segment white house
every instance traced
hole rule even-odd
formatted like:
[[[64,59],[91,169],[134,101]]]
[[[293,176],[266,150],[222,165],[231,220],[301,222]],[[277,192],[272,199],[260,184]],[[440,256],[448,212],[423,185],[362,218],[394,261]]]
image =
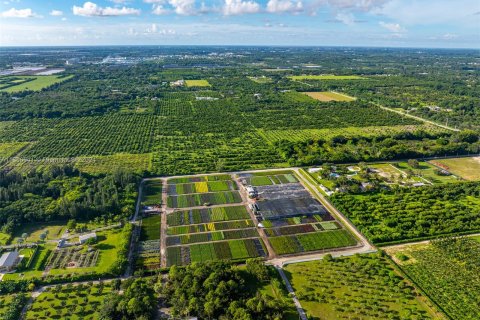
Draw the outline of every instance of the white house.
[[[7,252],[3,254],[0,258],[0,271],[7,272],[13,270],[18,263],[20,259],[19,258],[19,254],[16,250],[11,252]]]

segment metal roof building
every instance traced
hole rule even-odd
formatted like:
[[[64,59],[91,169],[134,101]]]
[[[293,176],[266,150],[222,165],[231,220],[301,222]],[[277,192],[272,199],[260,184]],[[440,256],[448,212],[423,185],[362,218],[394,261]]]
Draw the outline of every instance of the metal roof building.
[[[0,270],[11,270],[17,263],[19,258],[19,254],[16,250],[11,252],[7,252],[3,254],[0,258]]]

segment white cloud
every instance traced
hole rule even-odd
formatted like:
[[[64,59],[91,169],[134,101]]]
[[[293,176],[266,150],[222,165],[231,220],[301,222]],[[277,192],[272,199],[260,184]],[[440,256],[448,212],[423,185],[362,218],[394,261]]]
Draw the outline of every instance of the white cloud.
[[[401,26],[400,24],[396,23],[386,23],[382,21],[379,22],[380,26],[381,26],[386,29],[393,33],[402,33],[406,32],[406,29]]]
[[[266,11],[272,13],[297,13],[303,11],[303,3],[299,0],[295,2],[290,0],[269,0],[267,4]]]
[[[171,11],[163,7],[163,5],[159,4],[157,5],[153,5],[152,9],[152,13],[156,15],[164,15],[169,13]]]
[[[252,1],[232,0],[225,0],[225,3],[223,7],[223,14],[226,15],[234,15],[249,14],[258,13],[260,10],[260,5],[256,2]]]
[[[50,13],[51,16],[62,16],[63,14],[63,12],[59,10],[52,10]]]
[[[174,9],[175,13],[179,14],[180,15],[193,15],[197,14],[195,7],[195,0],[169,0],[168,2]]]
[[[164,4],[168,1],[164,0],[143,0],[144,3],[153,4]]]
[[[353,25],[355,22],[355,18],[352,13],[345,13],[341,12],[337,14],[336,13],[335,20],[336,20],[343,23],[347,25]]]
[[[140,14],[140,10],[132,8],[124,7],[120,8],[104,7],[106,8],[101,7],[94,3],[90,2],[85,2],[82,7],[73,6],[73,14],[80,16],[119,16],[132,15],[136,15]]]
[[[18,9],[12,8],[8,10],[1,13],[0,16],[4,18],[26,18],[39,17],[38,15],[33,12],[31,8],[22,9]]]
[[[458,35],[456,34],[451,33],[447,33],[443,35],[442,38],[446,40],[453,40],[458,38]]]

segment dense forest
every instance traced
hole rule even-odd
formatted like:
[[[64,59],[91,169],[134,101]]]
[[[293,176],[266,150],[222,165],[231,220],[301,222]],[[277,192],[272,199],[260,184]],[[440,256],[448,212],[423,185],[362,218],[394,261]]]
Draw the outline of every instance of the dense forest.
[[[2,232],[11,234],[20,226],[26,223],[75,219],[79,221],[87,221],[97,217],[116,220],[129,217],[134,211],[137,184],[140,178],[130,173],[118,172],[112,174],[96,177],[83,174],[70,166],[51,166],[41,170],[35,170],[25,173],[19,173],[15,171],[5,172],[0,172],[0,224]]]

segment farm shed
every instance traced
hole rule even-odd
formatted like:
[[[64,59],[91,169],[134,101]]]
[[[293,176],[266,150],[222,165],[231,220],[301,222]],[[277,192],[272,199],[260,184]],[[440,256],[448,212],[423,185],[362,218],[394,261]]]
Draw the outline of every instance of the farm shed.
[[[86,242],[90,239],[96,239],[97,237],[96,233],[94,232],[92,233],[91,233],[79,236],[79,240],[80,244],[84,244]]]
[[[19,254],[16,250],[11,252],[7,252],[3,254],[0,258],[0,271],[9,271],[13,270],[19,261]]]

